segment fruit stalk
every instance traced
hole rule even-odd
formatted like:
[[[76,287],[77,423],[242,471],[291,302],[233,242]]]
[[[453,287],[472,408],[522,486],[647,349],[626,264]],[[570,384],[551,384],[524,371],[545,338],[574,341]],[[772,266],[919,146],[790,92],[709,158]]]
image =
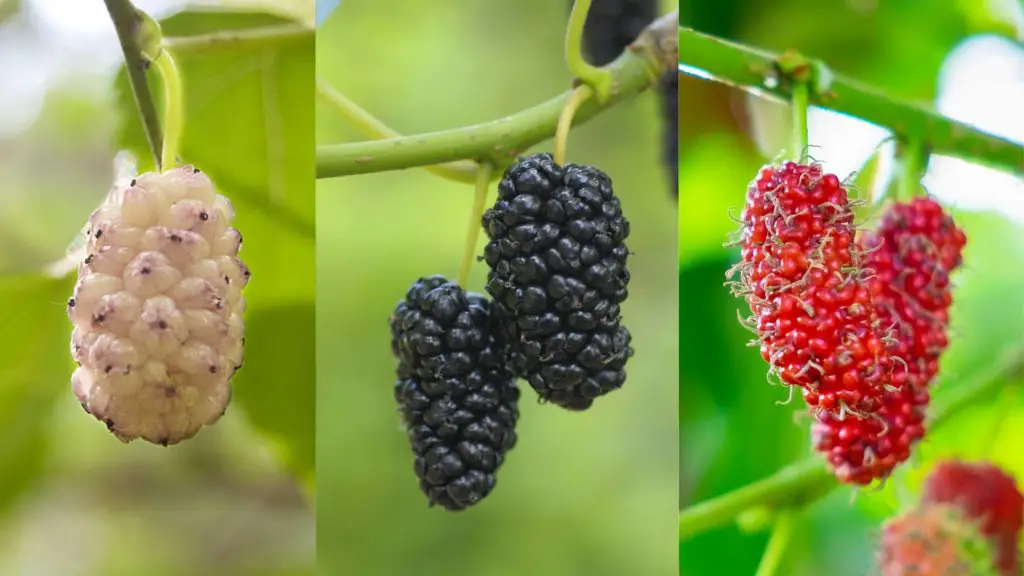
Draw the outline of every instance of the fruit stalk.
[[[1009,140],[992,135],[967,124],[950,119],[928,108],[894,99],[875,89],[827,70],[822,63],[814,63],[823,74],[818,75],[822,85],[813,86],[811,104],[865,120],[893,131],[899,135],[918,135],[934,154],[948,155],[1016,174],[1024,174],[1024,147]],[[791,98],[791,89],[786,83],[772,81],[775,68],[776,55],[701,33],[686,27],[678,27],[680,70],[692,74],[697,69],[702,77],[709,75],[715,80],[785,102]]]
[[[143,21],[139,11],[130,0],[104,0],[119,39],[125,61],[125,66],[136,104],[138,107],[146,137],[158,169],[160,168],[162,149],[161,129],[153,96],[146,79],[146,71],[149,65],[142,53],[139,35]]]
[[[792,149],[789,157],[796,162],[802,162],[807,153],[809,143],[807,118],[809,101],[809,89],[806,82],[796,82],[793,87],[793,91],[791,103],[792,127]]]
[[[480,231],[480,222],[484,209],[489,185],[495,172],[494,167],[490,162],[484,162],[479,165],[476,180],[474,201],[458,281],[459,285],[465,289],[468,285],[468,278],[476,252],[476,246]]]
[[[585,102],[593,96],[593,90],[588,86],[581,86],[575,90],[567,101],[559,117],[555,134],[554,159],[557,164],[564,165],[566,161],[566,149],[573,118],[580,105]]]
[[[923,171],[926,167],[924,160],[924,144],[919,136],[911,134],[899,142],[899,152],[902,164],[902,173],[899,185],[898,200],[907,201],[916,196],[920,188],[919,183]]]
[[[588,63],[583,55],[583,41],[584,27],[591,4],[591,0],[575,0],[566,30],[565,45],[565,56],[567,64],[572,73],[584,84],[591,88],[599,102],[606,102],[611,95],[612,74],[608,71]]]
[[[176,166],[183,124],[183,96],[180,75],[176,64],[170,52],[165,47],[154,60],[160,73],[164,88],[164,137],[161,156],[161,169],[166,170]]]

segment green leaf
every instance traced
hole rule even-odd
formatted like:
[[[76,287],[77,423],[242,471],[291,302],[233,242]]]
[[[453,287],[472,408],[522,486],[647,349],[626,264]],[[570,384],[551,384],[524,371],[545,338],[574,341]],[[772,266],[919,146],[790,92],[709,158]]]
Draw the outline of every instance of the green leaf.
[[[253,274],[244,294],[247,302],[246,365],[233,382],[237,407],[247,412],[253,427],[275,446],[284,463],[302,479],[313,479],[315,373],[313,356],[314,342],[312,312],[315,300],[314,137],[314,41],[312,27],[307,36],[248,40],[226,51],[223,42],[206,48],[194,45],[174,54],[181,72],[184,95],[184,125],[179,158],[209,174],[221,192],[232,200],[237,212],[235,224],[245,239],[240,255]],[[164,39],[195,37],[212,33],[296,26],[296,22],[263,12],[187,11],[160,22]],[[118,144],[131,150],[140,160],[140,170],[151,170],[153,164],[123,69],[117,80],[122,121]],[[156,95],[162,94],[156,73],[149,74]]]
[[[314,483],[315,429],[315,350],[310,339],[301,335],[313,335],[315,324],[315,309],[312,303],[258,309],[248,318],[245,365],[236,377],[233,386],[233,405],[244,410],[251,425],[265,434],[276,448],[280,457],[311,489]]]
[[[71,328],[64,312],[64,303],[72,290],[72,278],[58,279],[26,276],[0,278],[0,324],[4,329],[0,335],[0,457],[0,510],[14,502],[41,473],[49,453],[50,439],[48,434],[54,405],[61,399],[73,401],[69,381],[72,366],[67,346]]]

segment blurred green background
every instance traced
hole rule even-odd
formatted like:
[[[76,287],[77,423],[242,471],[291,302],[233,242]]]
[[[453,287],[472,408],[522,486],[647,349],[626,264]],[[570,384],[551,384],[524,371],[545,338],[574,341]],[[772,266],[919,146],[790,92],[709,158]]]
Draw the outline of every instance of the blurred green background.
[[[185,443],[165,448],[141,442],[123,445],[81,409],[70,390],[69,324],[63,311],[75,277],[47,278],[39,270],[59,258],[111,186],[113,153],[124,146],[134,151],[144,171],[152,165],[123,76],[112,82],[120,54],[102,3],[7,2],[0,21],[0,50],[4,55],[0,92],[6,97],[0,146],[0,427],[0,574],[16,576],[252,575],[287,576],[313,573],[315,565],[313,494],[314,347],[313,86],[313,32],[293,41],[177,54],[187,92],[182,158],[206,171],[237,208],[236,224],[246,239],[241,255],[254,273],[248,289],[246,365],[233,381],[235,397],[224,419]],[[231,1],[233,12],[183,12],[163,20],[165,36],[177,37],[227,29],[287,24],[312,25],[312,1],[281,3]],[[161,1],[163,16],[182,9]],[[283,18],[304,13],[301,24]],[[14,99],[38,88],[38,96]]]
[[[392,397],[395,363],[390,354],[387,317],[417,277],[437,273],[457,275],[472,204],[472,186],[445,181],[421,169],[319,181],[317,189],[318,341],[318,552],[324,574],[511,575],[516,574],[659,575],[676,573],[676,495],[676,265],[674,201],[659,162],[657,101],[652,92],[601,115],[571,134],[569,160],[597,165],[610,174],[632,225],[630,298],[622,308],[636,347],[625,388],[598,401],[588,413],[576,414],[537,404],[535,393],[524,384],[518,444],[500,471],[497,489],[478,507],[458,514],[428,508],[412,471],[412,456]],[[412,134],[496,119],[544,101],[568,88],[570,77],[563,60],[563,33],[568,14],[568,2],[463,0],[373,2],[346,0],[317,32],[317,73],[397,131]],[[324,106],[317,114],[317,143],[363,141]],[[487,268],[477,263],[469,282],[469,289],[482,292]],[[535,150],[551,149],[550,141]]]
[[[750,335],[736,322],[736,310],[746,306],[722,287],[724,272],[738,257],[738,252],[721,247],[727,233],[737,228],[726,214],[742,210],[746,187],[760,165],[778,153],[778,148],[760,150],[748,133],[763,111],[750,111],[743,92],[685,74],[681,81],[679,246],[680,326],[680,507],[716,496],[761,478],[810,454],[807,426],[794,424],[795,406],[775,406],[787,393],[765,382],[766,367],[756,349],[744,346]],[[896,96],[930,103],[937,95],[937,79],[945,57],[966,37],[987,32],[1020,39],[1023,16],[1019,2],[889,1],[814,2],[810,0],[684,2],[680,22],[705,32],[776,51],[794,48],[828,62],[835,70],[875,85]],[[991,446],[985,445],[997,416],[995,398],[963,414],[920,443],[914,463],[904,466],[880,493],[842,488],[800,515],[781,573],[790,576],[862,576],[869,573],[882,519],[913,500],[914,491],[934,460],[941,457],[990,458],[1019,475],[1024,474],[1024,408],[1020,394],[1008,394],[1000,400],[1010,413],[1003,432]],[[956,276],[955,306],[952,311],[953,342],[945,356],[934,396],[941,399],[1024,337],[1024,269],[1019,265],[1024,233],[1020,224],[990,210],[955,213],[969,236],[965,269]],[[768,538],[767,533],[745,534],[732,524],[679,544],[680,576],[753,575]],[[812,141],[814,157],[834,160],[848,135],[835,132],[832,140]],[[1013,82],[1015,68],[1004,68],[991,82]],[[1002,193],[1019,199],[1024,183],[1002,186]],[[979,178],[960,198],[988,192]],[[1019,105],[1003,112],[1010,126]],[[773,137],[784,145],[785,133]]]

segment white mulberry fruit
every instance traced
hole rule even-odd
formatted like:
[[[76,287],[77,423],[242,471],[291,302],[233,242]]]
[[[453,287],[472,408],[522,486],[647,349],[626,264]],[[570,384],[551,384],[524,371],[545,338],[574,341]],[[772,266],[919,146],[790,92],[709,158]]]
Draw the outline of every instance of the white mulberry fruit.
[[[78,366],[71,378],[73,392],[85,410],[103,423],[123,443],[138,438],[166,446],[193,437],[201,427],[216,422],[224,413],[231,398],[230,379],[243,363],[245,301],[240,293],[250,278],[249,270],[237,256],[243,238],[231,225],[235,213],[229,200],[217,193],[208,176],[191,166],[183,166],[160,173],[143,173],[126,186],[114,187],[105,202],[91,214],[86,229],[85,258],[79,266],[77,282],[66,312],[74,326],[71,337],[71,353]]]

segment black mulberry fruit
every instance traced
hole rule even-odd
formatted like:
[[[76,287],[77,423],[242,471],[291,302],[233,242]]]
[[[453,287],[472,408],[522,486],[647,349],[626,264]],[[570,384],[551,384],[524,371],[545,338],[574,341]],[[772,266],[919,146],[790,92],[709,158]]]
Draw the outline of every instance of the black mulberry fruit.
[[[482,225],[490,239],[483,254],[489,269],[487,286],[509,346],[508,367],[517,376],[526,379],[542,399],[571,410],[586,410],[594,399],[622,386],[626,377],[624,366],[633,353],[629,331],[620,324],[620,304],[626,299],[629,274],[627,267],[628,250],[624,242],[631,231],[608,177],[596,168],[572,164],[558,166],[549,153],[526,156],[508,168],[500,181],[497,202],[483,214]]]
[[[589,9],[583,31],[583,49],[589,61],[596,66],[603,66],[615,60],[640,34],[656,18],[658,5],[657,0],[593,0]],[[570,10],[573,2],[569,2]]]
[[[485,498],[495,488],[497,471],[516,442],[515,424],[518,418],[519,391],[514,378],[504,367],[505,348],[495,324],[491,303],[482,295],[464,292],[457,284],[438,275],[415,282],[395,310],[390,320],[392,351],[399,361],[395,394],[415,458],[415,472],[431,506],[438,504],[451,511],[467,509]]]

